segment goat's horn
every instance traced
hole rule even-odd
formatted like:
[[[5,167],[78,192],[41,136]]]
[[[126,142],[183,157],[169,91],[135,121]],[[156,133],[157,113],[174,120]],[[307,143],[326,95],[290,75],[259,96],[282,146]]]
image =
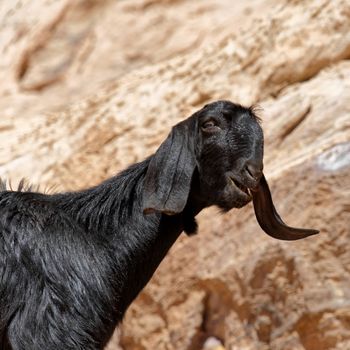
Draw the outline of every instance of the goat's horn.
[[[317,230],[311,229],[295,228],[287,226],[282,220],[275,208],[272,199],[268,184],[263,174],[258,187],[256,191],[252,191],[253,197],[253,201],[255,213],[257,220],[261,228],[269,235],[274,238],[282,240],[296,240],[301,239],[320,232]]]

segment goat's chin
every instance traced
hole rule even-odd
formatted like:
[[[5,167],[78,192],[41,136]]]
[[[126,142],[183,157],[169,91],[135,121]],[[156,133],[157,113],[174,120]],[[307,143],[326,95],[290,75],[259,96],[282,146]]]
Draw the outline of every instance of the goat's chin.
[[[222,203],[218,204],[218,206],[223,213],[226,213],[233,209],[239,209],[247,205],[251,200],[250,200],[243,202],[244,201],[239,201],[232,203]]]
[[[217,204],[217,206],[225,212],[227,212],[232,209],[235,208],[241,208],[248,204],[252,199],[253,198],[249,195],[244,193],[237,193],[237,191],[232,190],[230,191],[224,191],[223,195],[220,199]]]
[[[243,199],[237,199],[233,204],[232,208],[238,208],[238,209],[243,207],[247,205],[250,201],[251,203],[252,198],[250,197]]]
[[[247,199],[239,201],[236,202],[234,208],[241,208],[245,206],[252,201],[252,197],[248,197]]]

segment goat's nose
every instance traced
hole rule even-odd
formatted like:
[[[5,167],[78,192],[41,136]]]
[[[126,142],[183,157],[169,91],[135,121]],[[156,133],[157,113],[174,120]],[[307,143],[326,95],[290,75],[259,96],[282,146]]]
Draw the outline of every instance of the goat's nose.
[[[254,181],[259,182],[260,179],[263,173],[262,170],[262,165],[251,162],[247,162],[245,165],[244,170],[248,176],[254,180]]]

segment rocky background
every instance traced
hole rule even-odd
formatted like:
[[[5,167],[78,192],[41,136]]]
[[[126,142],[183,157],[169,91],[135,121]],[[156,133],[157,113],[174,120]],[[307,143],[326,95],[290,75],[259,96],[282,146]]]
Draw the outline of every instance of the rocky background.
[[[22,177],[57,190],[76,189],[95,184],[154,151],[174,124],[209,102],[218,99],[227,99],[249,105],[258,103],[265,133],[265,170],[278,210],[288,224],[321,229],[320,235],[296,242],[283,242],[267,237],[257,225],[251,206],[222,215],[213,207],[199,214],[199,234],[193,238],[181,237],[158,269],[153,279],[129,310],[122,326],[109,346],[108,350],[213,350],[343,350],[350,349],[350,10],[350,0],[251,0],[247,1],[181,0],[1,0],[0,9],[0,177],[11,178],[14,185]]]

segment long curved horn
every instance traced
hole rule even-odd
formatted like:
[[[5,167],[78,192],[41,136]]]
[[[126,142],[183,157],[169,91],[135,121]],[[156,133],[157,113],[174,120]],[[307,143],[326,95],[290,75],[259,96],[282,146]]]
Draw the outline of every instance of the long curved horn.
[[[296,228],[288,226],[285,224],[277,212],[274,206],[268,184],[264,175],[263,175],[256,191],[252,191],[255,214],[260,227],[269,235],[274,238],[281,240],[298,240],[319,233],[319,230],[310,229]]]

